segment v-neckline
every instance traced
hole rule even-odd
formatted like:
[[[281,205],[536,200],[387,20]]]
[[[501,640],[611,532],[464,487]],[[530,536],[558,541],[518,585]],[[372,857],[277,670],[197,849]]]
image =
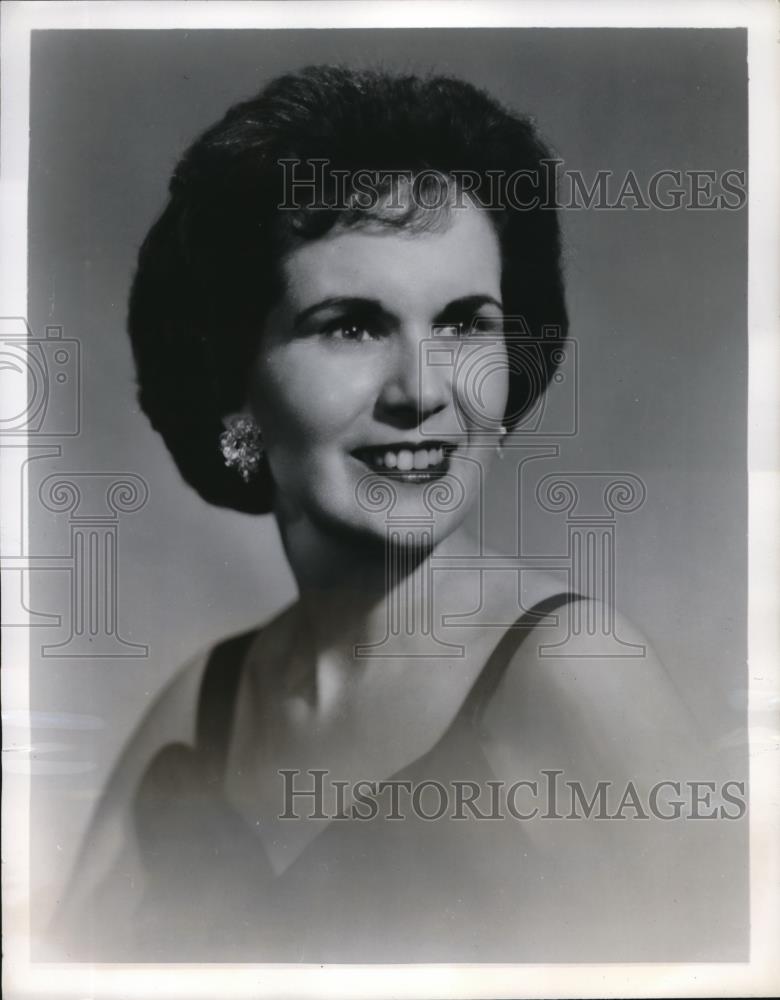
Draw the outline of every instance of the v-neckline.
[[[280,872],[276,872],[263,840],[254,831],[244,816],[231,804],[224,793],[224,770],[239,684],[244,672],[250,650],[260,631],[255,629],[228,640],[215,648],[205,667],[198,705],[197,750],[202,754],[211,775],[219,802],[234,823],[260,847],[268,870],[275,881],[282,879],[302,861],[333,825],[332,820],[323,825],[304,845],[300,852]],[[560,592],[538,602],[529,610],[525,611],[506,629],[472,683],[458,709],[441,734],[428,749],[381,781],[388,782],[403,780],[405,775],[418,769],[426,760],[439,754],[442,748],[462,726],[472,738],[484,762],[489,766],[475,731],[486,704],[499,683],[508,664],[534,626],[559,607],[573,600],[582,599],[582,595],[569,592]]]

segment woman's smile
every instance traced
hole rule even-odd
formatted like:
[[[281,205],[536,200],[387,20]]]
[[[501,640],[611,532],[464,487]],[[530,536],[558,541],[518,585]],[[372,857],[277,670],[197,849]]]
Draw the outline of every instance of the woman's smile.
[[[354,450],[352,454],[373,472],[405,483],[426,483],[442,477],[449,471],[451,458],[457,447],[456,442],[431,441],[407,442],[363,446]]]

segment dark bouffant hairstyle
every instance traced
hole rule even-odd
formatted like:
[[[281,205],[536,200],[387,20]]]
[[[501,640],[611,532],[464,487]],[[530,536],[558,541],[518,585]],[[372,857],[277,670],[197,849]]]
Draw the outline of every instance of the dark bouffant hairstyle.
[[[529,381],[526,364],[512,367],[507,422],[511,427],[545,389],[556,365],[556,351],[568,330],[560,262],[560,237],[551,172],[542,167],[550,155],[528,119],[506,110],[488,94],[461,80],[443,76],[422,77],[323,65],[276,78],[255,97],[233,107],[186,151],[170,180],[168,204],[142,244],[130,297],[128,325],[137,369],[140,405],[170,450],[184,479],[208,502],[248,512],[270,511],[273,490],[268,472],[248,484],[223,463],[219,442],[224,416],[241,408],[263,318],[280,292],[278,261],[294,240],[317,238],[338,222],[359,226],[362,213],[334,204],[325,189],[297,211],[279,210],[287,196],[282,162],[327,160],[329,177],[337,171],[405,171],[413,177],[434,173],[450,178],[464,172],[491,180],[491,202],[482,201],[496,227],[502,252],[502,295],[507,316],[522,315],[532,336],[543,340],[541,370]]]

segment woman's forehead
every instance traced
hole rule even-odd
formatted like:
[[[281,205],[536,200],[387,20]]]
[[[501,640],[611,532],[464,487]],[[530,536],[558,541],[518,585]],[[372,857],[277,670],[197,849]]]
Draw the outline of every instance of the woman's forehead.
[[[337,226],[322,238],[300,244],[285,257],[282,266],[287,297],[291,305],[303,309],[322,298],[350,295],[390,301],[397,308],[399,303],[435,307],[439,304],[469,294],[482,294],[500,298],[501,258],[498,236],[486,213],[471,204],[449,210],[446,223],[428,231],[397,229],[375,222],[351,227]]]

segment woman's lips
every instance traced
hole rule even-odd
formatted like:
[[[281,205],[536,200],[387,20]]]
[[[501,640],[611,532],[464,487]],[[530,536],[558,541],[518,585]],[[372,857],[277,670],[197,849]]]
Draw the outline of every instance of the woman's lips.
[[[455,446],[444,442],[432,441],[424,444],[414,445],[407,444],[368,446],[356,449],[352,454],[366,465],[375,473],[406,482],[426,482],[445,475],[449,469],[449,458]]]

